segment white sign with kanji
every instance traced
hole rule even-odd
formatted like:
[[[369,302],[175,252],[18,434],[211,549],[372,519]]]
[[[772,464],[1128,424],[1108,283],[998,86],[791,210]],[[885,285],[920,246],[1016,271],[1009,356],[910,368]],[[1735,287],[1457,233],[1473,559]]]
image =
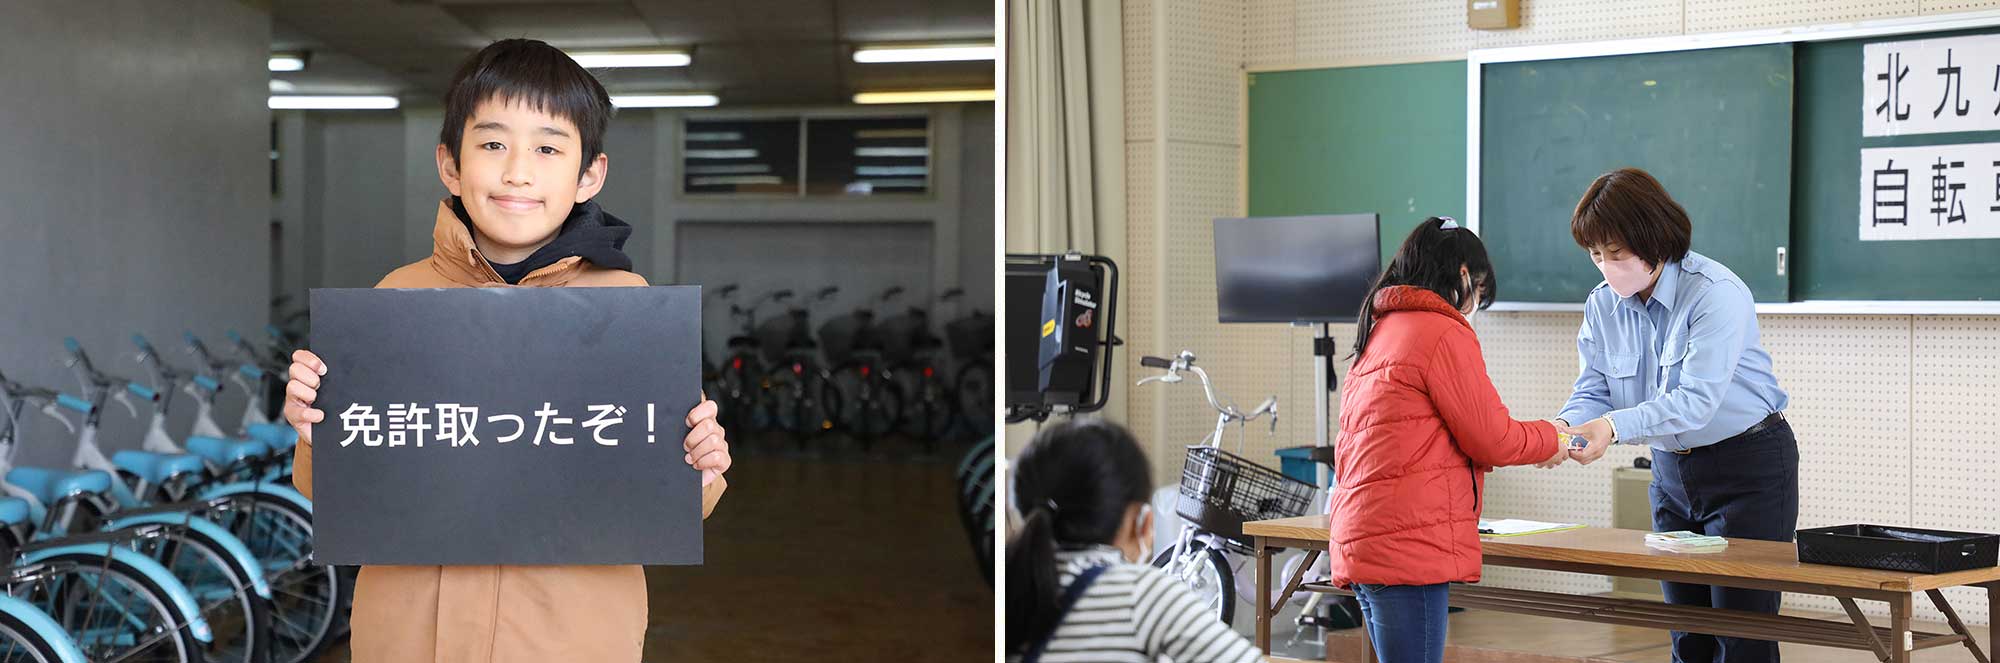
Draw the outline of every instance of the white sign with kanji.
[[[2000,34],[1921,40],[1872,43],[1863,46],[1863,135],[1869,137],[1954,132],[2000,130]]]
[[[1859,238],[1864,241],[1970,239],[2000,238],[2000,143],[1985,143],[1861,149],[1860,215]]]

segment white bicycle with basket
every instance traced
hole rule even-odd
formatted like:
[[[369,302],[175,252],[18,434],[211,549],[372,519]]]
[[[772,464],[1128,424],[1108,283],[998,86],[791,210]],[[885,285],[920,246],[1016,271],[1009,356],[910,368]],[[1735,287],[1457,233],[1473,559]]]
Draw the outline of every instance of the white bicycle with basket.
[[[1237,599],[1255,604],[1254,574],[1245,571],[1255,558],[1252,540],[1242,533],[1243,522],[1325,513],[1327,492],[1220,448],[1226,426],[1234,421],[1239,429],[1238,452],[1242,451],[1246,423],[1269,415],[1271,434],[1275,434],[1277,411],[1276,395],[1269,397],[1247,414],[1227,399],[1219,399],[1205,370],[1195,365],[1196,355],[1184,349],[1176,358],[1142,357],[1141,366],[1164,369],[1164,373],[1143,378],[1137,384],[1183,382],[1185,372],[1197,376],[1209,405],[1219,413],[1213,431],[1195,445],[1187,447],[1175,511],[1183,520],[1174,544],[1159,552],[1152,563],[1190,586],[1221,622],[1232,625]],[[1289,577],[1305,559],[1304,551],[1289,551],[1282,559],[1283,577]],[[1262,600],[1269,602],[1276,599],[1276,589]]]

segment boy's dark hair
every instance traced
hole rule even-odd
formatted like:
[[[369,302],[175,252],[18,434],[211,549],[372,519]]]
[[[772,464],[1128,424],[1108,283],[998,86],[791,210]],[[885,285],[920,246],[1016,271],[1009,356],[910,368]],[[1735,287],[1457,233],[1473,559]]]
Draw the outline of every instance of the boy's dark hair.
[[[467,59],[456,72],[444,96],[445,115],[439,139],[455,162],[459,157],[465,125],[477,106],[488,99],[524,103],[535,109],[572,122],[579,131],[583,154],[579,177],[603,151],[603,141],[612,108],[608,93],[594,77],[562,51],[539,40],[509,39],[494,42]]]
[[[1497,278],[1482,242],[1475,232],[1452,223],[1441,217],[1430,217],[1419,224],[1407,237],[1383,273],[1370,288],[1360,307],[1357,325],[1354,358],[1364,354],[1374,323],[1373,302],[1377,291],[1389,286],[1413,286],[1429,290],[1454,307],[1462,309],[1474,293],[1466,289],[1466,278],[1459,272],[1462,265],[1479,295],[1479,309],[1484,310],[1493,304],[1497,290]]]
[[[1148,503],[1151,491],[1150,466],[1136,439],[1125,429],[1107,420],[1076,418],[1040,430],[1015,459],[1013,474],[1015,500],[1025,519],[1007,547],[1006,645],[1008,653],[1021,653],[1025,647],[1055,629],[1061,593],[1055,554],[1059,548],[1109,544],[1116,538],[1131,505]]]
[[[1683,260],[1690,249],[1691,223],[1685,209],[1670,197],[1659,181],[1645,171],[1635,168],[1624,168],[1604,174],[1591,183],[1575,208],[1571,224],[1572,237],[1583,248],[1615,242],[1651,266]]]

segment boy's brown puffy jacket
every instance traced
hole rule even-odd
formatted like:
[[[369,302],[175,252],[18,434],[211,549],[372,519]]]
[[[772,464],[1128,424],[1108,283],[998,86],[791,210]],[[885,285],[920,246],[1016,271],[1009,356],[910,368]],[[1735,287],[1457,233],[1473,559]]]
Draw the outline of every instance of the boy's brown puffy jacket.
[[[569,661],[636,662],[641,656],[648,618],[646,582],[641,566],[363,566],[354,594],[352,616],[352,660],[358,663],[485,663]],[[446,204],[440,204],[434,231],[434,252],[428,259],[394,270],[376,286],[386,288],[645,286],[645,279],[628,271],[601,268],[573,256],[528,274],[515,286],[507,285],[476,249],[468,230]],[[298,445],[294,466],[294,484],[309,498],[312,494],[312,447],[302,438]],[[703,518],[708,517],[727,485],[720,476],[703,490]]]

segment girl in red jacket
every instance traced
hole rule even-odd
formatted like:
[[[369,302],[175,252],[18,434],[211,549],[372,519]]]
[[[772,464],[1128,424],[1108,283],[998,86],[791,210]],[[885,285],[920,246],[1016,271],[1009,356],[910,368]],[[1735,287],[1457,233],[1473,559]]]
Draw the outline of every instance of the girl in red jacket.
[[[1491,304],[1497,283],[1480,238],[1448,218],[1429,218],[1411,233],[1361,306],[1354,361],[1341,402],[1337,454],[1337,485],[1331,504],[1330,560],[1335,583],[1357,593],[1380,663],[1437,663],[1443,660],[1449,582],[1478,582],[1482,559],[1478,528],[1485,474],[1497,466],[1536,464],[1551,468],[1567,457],[1550,422],[1512,420],[1488,377],[1477,338],[1466,317]]]

